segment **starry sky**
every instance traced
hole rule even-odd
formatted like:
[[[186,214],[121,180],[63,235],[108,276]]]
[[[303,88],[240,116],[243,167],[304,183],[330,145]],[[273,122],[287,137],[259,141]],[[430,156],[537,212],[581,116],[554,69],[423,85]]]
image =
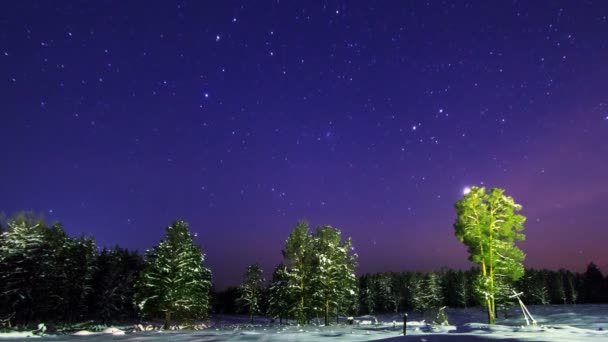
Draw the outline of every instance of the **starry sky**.
[[[608,271],[608,36],[608,3],[604,1],[430,1],[162,1],[13,1],[0,3],[0,210],[10,214],[19,210],[42,212],[49,221],[60,220],[71,235],[92,234],[99,246],[119,245],[144,251],[160,240],[167,225],[177,218],[188,220],[219,288],[239,284],[247,264],[260,261],[268,276],[280,260],[285,239],[298,220],[306,219],[314,226],[330,224],[352,238],[359,257],[359,272],[429,270],[441,267],[469,268],[466,250],[453,235],[454,205],[467,186],[501,187],[525,208],[527,240],[520,245],[527,255],[526,266],[583,270],[590,260]]]

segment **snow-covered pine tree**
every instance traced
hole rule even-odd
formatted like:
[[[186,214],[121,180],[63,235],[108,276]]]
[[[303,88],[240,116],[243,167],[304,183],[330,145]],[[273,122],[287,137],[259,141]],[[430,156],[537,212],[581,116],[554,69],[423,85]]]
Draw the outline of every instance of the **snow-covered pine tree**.
[[[193,237],[185,221],[177,221],[167,228],[164,239],[151,250],[146,251],[145,258],[145,265],[136,286],[135,300],[139,308],[144,315],[152,317],[164,316],[166,326],[174,319],[198,319],[206,317],[209,309],[209,293],[211,286],[211,272],[203,265],[204,255],[199,247],[194,244]]]
[[[479,292],[483,293],[483,300],[487,310],[489,324],[496,324],[495,314],[496,310],[495,301],[499,288],[495,285],[496,278],[502,278],[502,282],[515,281],[523,276],[524,271],[522,263],[525,256],[523,252],[513,244],[517,241],[525,239],[522,233],[525,217],[516,213],[521,210],[521,205],[515,203],[514,199],[504,195],[504,190],[495,188],[486,194],[484,187],[472,187],[470,192],[456,203],[457,218],[455,224],[455,236],[468,247],[470,255],[469,259],[481,266],[480,280],[476,282]]]
[[[526,303],[533,304],[538,304],[545,305],[549,303],[548,293],[545,276],[542,271],[537,270],[533,269],[529,269],[525,271],[525,275],[520,279],[518,283],[518,287],[523,293],[523,299]]]
[[[458,304],[466,309],[469,301],[470,295],[469,287],[468,278],[466,273],[462,271],[458,271],[456,277],[457,296],[457,300]]]
[[[287,267],[281,263],[275,269],[273,273],[271,283],[269,287],[269,298],[268,315],[274,319],[279,319],[279,324],[282,324],[283,318],[287,318],[289,315],[289,309],[293,302],[293,299],[289,290],[289,276]]]
[[[398,273],[391,273],[390,276],[391,298],[391,302],[392,306],[390,311],[394,313],[398,313],[403,303],[404,297],[404,292],[406,289],[405,280],[402,274]]]
[[[300,221],[288,237],[283,254],[288,263],[289,286],[288,288],[290,293],[294,298],[296,302],[291,311],[299,324],[306,324],[308,321],[310,284],[309,283],[311,275],[311,260],[312,238],[309,232],[309,224],[305,221]]]
[[[504,318],[508,318],[508,309],[516,304],[516,299],[512,297],[513,293],[515,289],[513,282],[508,279],[505,280],[505,278],[500,277],[495,279],[495,284],[496,290],[495,301],[496,313],[502,312]]]
[[[366,314],[375,314],[375,298],[373,294],[373,275],[369,274],[365,274],[359,278],[359,306],[362,312]]]
[[[343,310],[347,301],[351,303],[356,299],[356,277],[354,273],[354,269],[356,265],[356,254],[351,255],[351,242],[348,238],[343,244],[341,240],[341,232],[337,229],[328,226],[324,226],[317,229],[313,238],[313,255],[310,257],[314,260],[312,265],[313,269],[311,280],[311,290],[315,311],[322,313],[324,320],[326,326],[330,324],[330,313],[337,313]]]
[[[570,301],[573,305],[578,303],[579,295],[578,287],[579,279],[578,275],[573,274],[572,272],[568,271],[567,275],[567,279],[568,289]]]
[[[44,276],[49,268],[49,263],[53,258],[44,241],[45,229],[41,221],[36,222],[24,216],[19,216],[8,222],[8,229],[0,235],[0,318],[12,317],[12,321],[18,323],[28,323],[36,317],[39,306],[39,289],[44,288]]]
[[[441,286],[441,281],[438,274],[435,272],[429,272],[424,276],[422,284],[422,291],[419,295],[419,305],[418,310],[424,315],[425,312],[430,311],[435,314],[438,309],[443,305],[443,292]]]
[[[554,303],[567,304],[566,282],[566,274],[564,269],[560,269],[554,276],[555,277],[554,281],[557,295],[556,302]]]
[[[358,255],[354,251],[352,244],[352,240],[349,237],[345,242],[338,245],[337,250],[337,256],[336,260],[338,264],[334,275],[337,279],[337,287],[335,290],[336,301],[334,313],[338,323],[339,314],[355,314],[358,310],[358,285],[355,271]]]
[[[394,306],[393,300],[391,279],[389,273],[378,273],[371,276],[371,293],[373,297],[373,301],[375,305],[374,311],[379,313],[384,312],[390,312]]]
[[[96,267],[97,249],[92,238],[82,237],[78,238],[66,238],[64,248],[60,249],[61,254],[56,256],[59,267],[63,269],[64,279],[63,289],[66,310],[62,314],[63,320],[69,322],[77,322],[86,319],[88,314],[88,299],[92,292],[92,278]]]
[[[249,265],[245,274],[245,278],[239,289],[239,296],[238,301],[242,309],[246,310],[249,315],[251,323],[253,323],[253,316],[260,313],[263,290],[263,284],[265,281],[262,277],[263,271],[258,263]]]
[[[423,312],[426,308],[426,304],[423,297],[424,295],[424,277],[422,273],[417,272],[413,272],[409,274],[407,281],[408,296],[407,301],[409,309],[414,311]]]
[[[550,292],[551,302],[553,304],[567,304],[566,289],[564,285],[564,278],[561,270],[557,272],[551,272],[549,282],[551,290]]]

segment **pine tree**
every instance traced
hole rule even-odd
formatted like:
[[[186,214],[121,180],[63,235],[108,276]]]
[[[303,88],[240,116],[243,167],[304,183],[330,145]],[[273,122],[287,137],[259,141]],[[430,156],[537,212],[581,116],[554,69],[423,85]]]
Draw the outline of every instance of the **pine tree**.
[[[556,272],[550,272],[550,281],[549,279],[550,285],[550,300],[552,304],[566,304],[567,302],[566,292],[564,282],[563,270]]]
[[[469,288],[470,286],[466,272],[459,271],[457,274],[456,287],[457,285],[457,298],[458,304],[466,309],[469,301],[470,296],[470,292]]]
[[[604,302],[604,278],[599,268],[593,262],[589,263],[585,272],[582,276],[583,283],[585,291],[581,293],[581,298],[584,303],[600,303]]]
[[[410,310],[417,311],[423,313],[426,309],[426,303],[424,299],[424,275],[420,273],[416,272],[414,273],[410,273],[408,279],[407,283],[408,293],[408,306]]]
[[[362,312],[366,314],[372,314],[376,313],[375,308],[375,296],[373,292],[373,275],[365,274],[359,278],[359,306]]]
[[[289,276],[287,267],[281,263],[276,268],[273,273],[271,283],[269,287],[269,302],[268,315],[274,319],[279,318],[279,324],[282,324],[283,318],[287,318],[289,314],[289,309],[292,302],[289,291]]]
[[[545,275],[543,271],[533,269],[529,269],[525,271],[525,275],[520,279],[518,288],[519,287],[523,293],[523,300],[528,303],[532,304],[536,304],[545,305],[549,303],[548,289],[547,288]]]
[[[211,286],[211,272],[203,266],[204,256],[200,248],[193,244],[193,237],[189,231],[187,223],[183,221],[177,221],[167,228],[164,239],[151,250],[147,251],[145,257],[145,266],[139,278],[136,288],[136,303],[143,314],[153,318],[163,314],[165,321],[167,327],[172,319],[198,319],[206,317],[209,307],[209,293]]]
[[[443,304],[443,299],[444,301],[439,275],[434,272],[428,272],[424,277],[422,281],[422,291],[418,295],[418,306],[417,310],[423,314],[427,311],[436,312]]]
[[[313,271],[311,279],[312,298],[316,311],[321,311],[324,317],[325,325],[330,325],[329,315],[334,312],[336,315],[347,307],[347,302],[353,302],[356,297],[356,277],[354,273],[354,269],[356,265],[356,255],[351,255],[351,242],[349,238],[342,244],[340,231],[329,226],[324,226],[317,229],[312,241],[312,246],[313,256],[311,254]]]
[[[370,293],[373,299],[374,307],[373,311],[379,313],[384,312],[388,312],[392,311],[394,307],[392,289],[392,285],[390,275],[387,273],[378,273],[371,275],[370,289]]]
[[[48,273],[53,256],[45,242],[45,230],[44,223],[40,220],[32,220],[28,215],[19,215],[8,223],[8,230],[0,235],[0,318],[13,317],[13,321],[19,323],[27,323],[37,318],[43,297],[41,291],[45,286],[45,277]]]
[[[568,290],[570,301],[573,304],[577,304],[578,302],[579,297],[579,293],[577,285],[578,283],[578,278],[576,274],[575,276],[572,272],[568,271],[567,276],[567,280]]]
[[[248,314],[249,314],[251,323],[253,323],[253,316],[260,313],[261,309],[261,304],[263,292],[263,286],[264,280],[262,276],[263,271],[258,263],[248,266],[245,274],[245,278],[239,289],[240,294],[239,301],[243,309],[247,310]]]
[[[66,322],[75,322],[84,320],[88,314],[88,301],[89,297],[92,293],[92,278],[94,274],[96,265],[97,249],[94,242],[91,238],[81,237],[79,238],[70,238],[66,239],[64,247],[61,251],[62,255],[58,256],[60,267],[63,269],[64,281],[63,289],[66,310],[62,316]]]
[[[92,280],[92,294],[89,299],[89,305],[95,319],[98,319],[107,324],[111,324],[114,322],[131,320],[136,318],[136,312],[137,308],[134,304],[134,289],[135,283],[143,266],[143,260],[140,255],[135,252],[130,252],[117,246],[114,249],[108,249],[104,248],[97,259],[95,270]]]
[[[308,296],[309,282],[311,275],[311,258],[312,238],[309,232],[308,222],[300,221],[288,237],[283,254],[288,261],[289,273],[289,292],[296,300],[296,305],[292,308],[292,312],[296,319],[301,324],[305,324],[308,320],[307,312],[308,308]]]
[[[402,274],[396,273],[391,273],[390,278],[391,284],[390,282],[391,294],[391,303],[392,305],[391,312],[398,313],[403,306],[403,302],[405,297],[404,292],[406,289],[405,283]]]
[[[473,187],[469,193],[456,203],[457,218],[454,225],[456,237],[468,247],[471,261],[481,266],[481,273],[477,282],[478,289],[483,295],[483,301],[487,309],[489,324],[496,324],[496,306],[495,300],[500,289],[496,284],[496,279],[500,277],[503,283],[517,281],[524,273],[522,262],[524,258],[523,252],[514,245],[515,241],[525,239],[522,233],[525,217],[515,213],[521,210],[521,206],[515,203],[512,198],[504,195],[504,190],[495,188],[486,194],[484,187]]]
[[[292,312],[300,324],[306,323],[314,315],[322,314],[325,318],[325,323],[329,325],[329,316],[332,312],[337,318],[339,313],[353,310],[357,305],[356,299],[357,293],[357,280],[354,272],[357,255],[352,252],[352,243],[350,239],[342,242],[340,231],[329,226],[319,227],[314,235],[309,233],[308,223],[301,221],[294,229],[287,240],[285,249],[282,253],[288,262],[289,285],[288,290],[296,301]]]

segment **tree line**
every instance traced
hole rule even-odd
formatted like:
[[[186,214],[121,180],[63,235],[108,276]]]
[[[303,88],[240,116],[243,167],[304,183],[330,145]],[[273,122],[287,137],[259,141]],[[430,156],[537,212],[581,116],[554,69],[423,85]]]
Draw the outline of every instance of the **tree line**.
[[[416,312],[430,319],[435,319],[440,307],[461,308],[477,307],[485,302],[476,294],[475,281],[480,273],[479,268],[474,267],[468,270],[443,269],[430,272],[391,272],[363,274],[357,278],[357,296],[354,311],[358,315],[374,315],[388,313]],[[605,279],[601,271],[594,263],[590,263],[585,272],[580,273],[567,270],[525,269],[524,276],[514,283],[513,290],[522,293],[521,299],[528,305],[567,304],[591,304],[608,303],[608,275]],[[247,306],[241,304],[242,287],[230,287],[214,294],[212,309],[214,313],[230,314],[249,313]],[[271,282],[263,283],[257,282],[260,301],[255,314],[270,317],[278,317],[268,299],[277,295],[275,282],[285,278],[281,276],[284,265],[276,269]],[[500,312],[517,305],[516,300],[505,295],[497,301],[497,311]],[[290,315],[282,317],[294,317]]]
[[[414,311],[435,316],[441,307],[467,307],[487,304],[487,294],[492,293],[494,314],[514,304],[507,291],[498,288],[488,288],[481,267],[460,271],[444,269],[436,272],[375,273],[356,276],[357,257],[350,238],[343,239],[339,230],[329,226],[321,226],[312,232],[307,222],[299,222],[289,235],[282,250],[283,260],[266,280],[259,264],[253,263],[245,269],[242,285],[219,292],[213,290],[211,270],[204,266],[204,255],[185,221],[176,221],[168,227],[162,240],[143,255],[118,247],[98,249],[92,237],[69,237],[60,223],[48,225],[39,217],[30,213],[21,213],[10,219],[0,220],[0,327],[44,323],[71,323],[89,321],[108,324],[158,318],[164,320],[166,325],[173,321],[187,322],[208,317],[209,313],[244,313],[250,316],[263,315],[279,321],[292,318],[301,324],[323,321],[327,325],[343,316]],[[592,262],[583,274],[563,270],[555,271],[514,268],[519,275],[516,279],[505,283],[511,291],[523,292],[522,298],[526,304],[561,304],[608,303],[608,280]],[[486,202],[478,200],[486,195],[476,190],[456,208],[470,217],[469,210],[478,211],[482,204],[502,200],[498,196]],[[486,263],[487,270],[494,266],[494,274],[508,274],[505,265],[483,255],[472,259]],[[488,249],[493,245],[480,243],[480,233],[474,231],[467,239]],[[497,253],[510,253],[505,246],[499,246]],[[455,226],[472,224],[458,220]]]
[[[69,237],[59,222],[48,226],[42,218],[31,213],[21,213],[10,219],[0,220],[0,328],[37,324],[41,322],[56,324],[89,321],[109,324],[146,319],[163,319],[166,327],[173,321],[185,323],[207,318],[212,300],[212,273],[204,264],[204,253],[194,242],[195,238],[184,221],[176,221],[168,227],[162,241],[142,255],[119,247],[98,249],[92,237]],[[323,226],[310,233],[308,223],[301,221],[289,235],[283,253],[285,261],[275,268],[271,282],[267,287],[258,264],[248,267],[243,284],[238,288],[238,306],[247,310],[251,317],[263,313],[279,319],[293,318],[302,324],[308,323],[314,317],[323,317],[328,325],[331,317],[354,312],[357,298],[356,257],[350,239],[343,240],[340,231],[329,226]],[[223,296],[217,293],[215,303]]]

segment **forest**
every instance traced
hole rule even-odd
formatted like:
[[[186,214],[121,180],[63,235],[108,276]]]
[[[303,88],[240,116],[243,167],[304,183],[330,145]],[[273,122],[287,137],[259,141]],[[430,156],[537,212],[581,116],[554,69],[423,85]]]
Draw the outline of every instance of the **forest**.
[[[205,319],[210,314],[245,314],[251,316],[266,316],[280,323],[289,318],[303,324],[325,320],[325,325],[344,317],[391,312],[413,312],[428,313],[430,319],[435,319],[439,309],[446,306],[467,308],[481,305],[482,301],[474,285],[480,270],[476,267],[466,270],[442,269],[430,272],[396,272],[355,275],[357,255],[353,252],[350,239],[343,240],[339,230],[326,226],[311,233],[306,222],[299,222],[288,237],[283,253],[284,261],[273,270],[270,279],[265,279],[260,265],[254,262],[243,271],[243,284],[218,291],[212,287],[212,272],[204,266],[204,254],[194,243],[186,222],[178,221],[168,227],[164,238],[158,245],[142,254],[118,246],[98,249],[92,237],[69,237],[59,222],[48,225],[40,218],[30,213],[21,213],[4,221],[0,228],[0,328],[31,327],[43,322],[50,326],[90,323],[109,324],[120,322],[140,322],[155,318],[165,319],[166,324],[173,320]],[[513,291],[521,292],[525,304],[561,304],[608,303],[608,280],[594,263],[590,263],[585,272],[526,269],[524,275],[513,284]],[[497,314],[515,303],[514,299],[506,295],[496,297]]]

